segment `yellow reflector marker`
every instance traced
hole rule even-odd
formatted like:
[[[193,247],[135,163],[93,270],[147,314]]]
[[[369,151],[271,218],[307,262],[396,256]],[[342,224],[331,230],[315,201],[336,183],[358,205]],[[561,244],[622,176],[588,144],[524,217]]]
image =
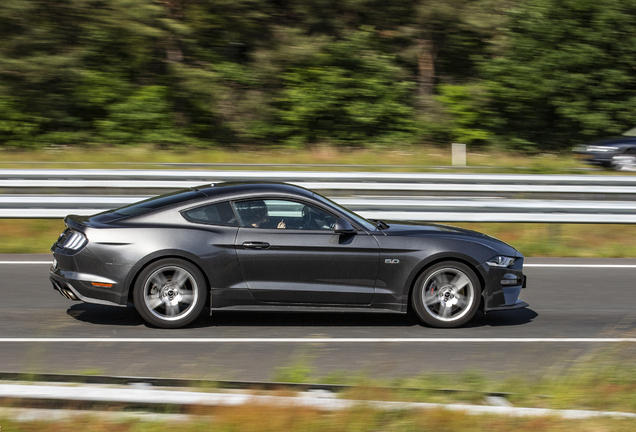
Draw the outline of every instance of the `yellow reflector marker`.
[[[101,283],[93,282],[92,285],[98,287],[104,287],[109,288],[113,286],[113,284],[103,283]]]

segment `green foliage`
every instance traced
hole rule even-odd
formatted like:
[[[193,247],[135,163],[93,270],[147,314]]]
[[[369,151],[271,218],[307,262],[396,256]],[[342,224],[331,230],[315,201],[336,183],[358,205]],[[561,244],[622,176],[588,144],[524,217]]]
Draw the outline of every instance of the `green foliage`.
[[[166,146],[184,144],[281,144],[297,147],[323,143],[350,146],[464,142],[471,144],[502,143],[523,150],[556,150],[597,137],[616,134],[636,124],[636,2],[623,0],[399,0],[388,2],[377,0],[166,0],[2,0],[0,8],[0,147],[32,147],[71,144],[156,144]]]
[[[485,96],[482,88],[477,85],[451,85],[446,84],[438,86],[439,95],[435,98],[442,104],[444,111],[451,117],[447,125],[447,132],[453,142],[469,144],[482,144],[491,139],[492,135],[488,129],[484,127],[485,117],[484,106],[486,102]]]
[[[281,125],[280,131],[288,145],[297,146],[320,142],[328,142],[352,144],[362,144],[366,142],[404,142],[412,136],[415,129],[413,117],[414,111],[410,102],[412,84],[404,79],[404,73],[392,61],[391,57],[373,50],[373,32],[367,29],[352,34],[345,39],[327,42],[321,49],[289,67],[283,76],[284,88],[279,99],[281,109],[278,113]]]
[[[27,143],[31,141],[33,137],[37,134],[38,126],[36,119],[31,119],[26,115],[18,110],[11,97],[0,94],[0,141],[11,147],[22,147]]]
[[[181,138],[176,132],[171,117],[171,112],[168,99],[168,89],[161,86],[146,86],[138,89],[127,98],[121,101],[107,106],[108,114],[105,119],[96,122],[96,128],[99,134],[108,142],[116,144],[143,143],[170,144],[178,144]]]
[[[355,145],[417,142],[423,129],[415,119],[423,113],[417,89],[423,38],[434,40],[440,69],[447,78],[463,80],[471,75],[475,62],[469,55],[484,51],[492,26],[471,11],[475,4],[491,5],[492,0],[454,0],[452,4],[439,0],[381,2],[377,0],[334,0],[275,2],[268,0],[170,0],[162,3],[151,0],[6,0],[0,3],[0,37],[0,145],[15,147],[60,144],[152,144],[169,145],[184,143],[231,144],[283,143],[294,146],[321,143]],[[453,134],[436,134],[441,140]]]
[[[315,370],[311,365],[311,358],[302,357],[289,366],[278,367],[274,375],[273,381],[283,383],[303,383],[312,382],[311,378],[315,374]]]
[[[618,134],[636,123],[636,28],[633,24],[636,17],[636,3],[622,0],[532,0],[513,11],[508,32],[508,48],[503,56],[483,64],[495,116],[498,121],[496,132],[515,140],[518,145],[542,148],[562,148],[597,137]]]
[[[3,106],[9,109],[3,113],[2,138],[6,144],[14,146],[82,143],[97,137],[93,126],[117,107],[109,109],[109,104],[119,103],[128,96],[138,77],[147,74],[147,68],[154,60],[151,55],[157,40],[166,34],[159,26],[163,9],[149,0],[113,0],[106,2],[91,0],[38,1],[32,0],[7,0],[0,3],[0,34],[4,42],[0,47],[0,79],[4,89]]]

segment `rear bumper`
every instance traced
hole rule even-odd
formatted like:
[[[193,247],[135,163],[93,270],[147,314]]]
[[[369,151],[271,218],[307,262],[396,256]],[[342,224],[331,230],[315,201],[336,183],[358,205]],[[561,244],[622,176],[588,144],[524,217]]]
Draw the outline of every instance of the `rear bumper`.
[[[67,298],[88,303],[116,306],[126,306],[125,297],[122,301],[122,295],[117,290],[117,284],[102,277],[98,276],[63,270],[51,266],[49,278],[54,289]],[[93,282],[109,284],[114,284],[109,288],[94,287]]]

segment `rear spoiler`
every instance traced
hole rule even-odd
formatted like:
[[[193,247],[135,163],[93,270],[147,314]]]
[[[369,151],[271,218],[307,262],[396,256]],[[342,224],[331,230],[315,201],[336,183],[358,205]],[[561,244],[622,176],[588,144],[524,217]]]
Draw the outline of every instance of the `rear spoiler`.
[[[90,216],[69,215],[64,218],[64,222],[67,227],[84,233],[87,226],[86,222],[89,220]]]

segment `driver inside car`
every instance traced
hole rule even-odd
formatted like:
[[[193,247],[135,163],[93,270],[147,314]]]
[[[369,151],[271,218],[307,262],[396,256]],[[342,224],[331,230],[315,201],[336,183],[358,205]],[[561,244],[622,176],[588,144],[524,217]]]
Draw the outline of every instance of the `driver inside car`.
[[[250,218],[250,222],[253,227],[267,227],[263,225],[266,225],[269,221],[269,217],[267,209],[265,203],[261,201],[262,202],[254,203],[252,210],[252,217]],[[282,220],[277,224],[277,228],[286,228],[286,223]]]

